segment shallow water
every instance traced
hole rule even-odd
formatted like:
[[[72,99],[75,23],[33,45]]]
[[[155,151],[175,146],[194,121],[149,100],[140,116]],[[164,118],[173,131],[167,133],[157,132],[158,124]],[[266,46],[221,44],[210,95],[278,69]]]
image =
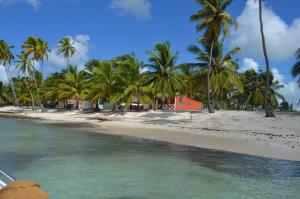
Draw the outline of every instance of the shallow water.
[[[41,184],[43,188],[49,192],[50,199],[181,199],[217,198],[228,199],[258,198],[269,199],[300,198],[300,162],[285,161],[231,153],[180,146],[171,144],[132,139],[124,137],[104,135],[86,132],[83,128],[70,128],[37,122],[6,119],[0,119],[0,167],[17,177],[33,180]]]

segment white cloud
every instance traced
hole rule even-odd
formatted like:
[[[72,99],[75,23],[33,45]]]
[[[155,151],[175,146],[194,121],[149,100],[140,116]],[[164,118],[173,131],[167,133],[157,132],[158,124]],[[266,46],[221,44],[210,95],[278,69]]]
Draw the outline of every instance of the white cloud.
[[[242,66],[240,70],[242,72],[246,72],[244,71],[252,69],[255,70],[257,72],[259,69],[259,65],[254,59],[250,58],[245,58],[244,57]]]
[[[73,65],[78,66],[82,69],[83,66],[89,58],[88,54],[89,50],[89,43],[90,37],[87,35],[78,35],[74,37],[76,38],[70,36],[71,40],[71,41],[74,45],[76,51],[73,57],[70,58],[70,64]],[[48,58],[48,63],[53,67],[47,67],[47,73],[51,73],[60,69],[66,66],[67,64],[67,60],[62,56],[64,55],[57,55],[57,47],[54,47],[51,51]]]
[[[133,16],[139,20],[144,21],[151,19],[151,8],[152,6],[150,2],[147,1],[149,0],[112,0],[111,5],[111,7],[112,9],[120,11],[121,14],[124,14]]]
[[[296,82],[288,82],[286,85],[284,82],[284,76],[281,74],[279,72],[277,68],[273,68],[272,71],[273,75],[275,80],[278,80],[283,86],[284,84],[284,88],[279,89],[278,92],[285,97],[285,100],[290,103],[293,103],[294,107],[297,111],[300,111],[300,105],[298,105],[298,102],[300,98],[300,90]]]
[[[27,3],[32,6],[36,9],[41,5],[41,1],[39,0],[0,0],[0,4],[4,4],[6,5],[16,3],[22,2]]]
[[[284,21],[270,8],[264,6],[263,10],[264,24],[264,28],[266,37],[266,41],[269,55],[271,59],[276,60],[283,60],[288,58],[294,55],[294,53],[299,46],[300,40],[300,18],[295,19],[291,25],[289,25]],[[239,24],[239,28],[232,33],[232,38],[230,42],[231,46],[238,46],[241,48],[243,56],[249,56],[257,58],[262,58],[263,54],[262,49],[259,22],[259,16],[258,1],[248,0],[244,9],[241,15],[237,19]]]

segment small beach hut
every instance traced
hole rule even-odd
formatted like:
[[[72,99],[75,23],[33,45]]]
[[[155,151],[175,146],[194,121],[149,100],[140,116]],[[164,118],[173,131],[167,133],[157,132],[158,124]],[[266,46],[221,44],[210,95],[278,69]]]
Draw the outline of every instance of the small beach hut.
[[[193,100],[185,96],[176,96],[175,98],[175,102],[174,109],[177,111],[199,111],[203,109],[203,103],[198,101]]]

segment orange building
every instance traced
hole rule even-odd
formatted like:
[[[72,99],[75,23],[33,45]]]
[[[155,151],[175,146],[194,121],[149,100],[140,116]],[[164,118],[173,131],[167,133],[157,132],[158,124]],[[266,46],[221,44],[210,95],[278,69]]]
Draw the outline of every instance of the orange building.
[[[175,99],[175,110],[182,111],[198,111],[203,109],[203,103],[201,102],[196,101],[189,98],[185,96],[176,96]]]

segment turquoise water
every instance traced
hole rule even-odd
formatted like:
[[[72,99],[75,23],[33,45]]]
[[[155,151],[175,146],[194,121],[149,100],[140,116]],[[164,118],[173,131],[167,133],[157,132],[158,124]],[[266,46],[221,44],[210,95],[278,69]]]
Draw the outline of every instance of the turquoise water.
[[[16,177],[30,179],[39,183],[43,188],[49,192],[50,199],[197,199],[202,198],[207,199],[214,198],[231,199],[240,198],[287,199],[300,198],[300,162],[286,161],[200,149],[169,144],[85,132],[83,128],[73,128],[35,122],[6,119],[0,119],[0,166]]]

